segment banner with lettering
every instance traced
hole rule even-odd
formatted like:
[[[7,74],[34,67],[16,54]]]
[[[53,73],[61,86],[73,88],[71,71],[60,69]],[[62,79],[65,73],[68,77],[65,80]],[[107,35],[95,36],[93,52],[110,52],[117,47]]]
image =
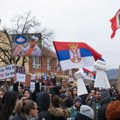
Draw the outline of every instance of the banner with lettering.
[[[0,80],[1,80],[14,77],[15,73],[15,68],[16,70],[15,64],[11,64],[9,65],[0,67]]]

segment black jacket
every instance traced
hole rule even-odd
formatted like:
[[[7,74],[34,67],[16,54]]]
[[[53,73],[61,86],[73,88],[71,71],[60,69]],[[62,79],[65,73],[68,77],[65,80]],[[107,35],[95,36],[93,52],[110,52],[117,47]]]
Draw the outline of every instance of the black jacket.
[[[48,93],[44,92],[39,92],[38,94],[37,92],[36,99],[37,103],[41,113],[41,111],[47,111],[49,109],[50,105],[50,97]]]
[[[102,100],[100,104],[101,104],[101,106],[98,110],[98,120],[107,120],[106,117],[106,109],[108,105],[111,101],[111,99],[110,98],[106,98]]]
[[[43,120],[43,118],[46,120],[52,120],[49,112],[48,113],[48,109],[47,111],[41,111],[39,114],[38,120]]]
[[[92,120],[92,119],[80,113],[77,113],[77,117],[76,115],[75,120]]]
[[[27,118],[19,114],[16,114],[13,118],[12,120],[27,120]]]

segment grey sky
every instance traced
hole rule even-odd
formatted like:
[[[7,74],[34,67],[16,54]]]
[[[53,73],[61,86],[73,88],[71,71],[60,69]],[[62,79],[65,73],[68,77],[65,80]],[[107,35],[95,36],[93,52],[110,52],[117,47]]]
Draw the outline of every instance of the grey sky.
[[[4,26],[11,25],[10,20],[14,15],[19,14],[23,14],[26,12],[31,11],[33,16],[37,16],[35,17],[41,22],[44,27],[52,29],[55,31],[55,40],[70,41],[85,42],[88,44],[101,54],[102,54],[104,59],[106,60],[108,68],[118,68],[120,63],[120,29],[118,30],[117,31],[115,36],[112,41],[110,37],[110,36],[112,32],[111,28],[111,24],[109,21],[116,13],[117,11],[120,7],[120,0],[5,0],[1,0],[0,3],[1,7],[0,8],[0,16],[2,20],[2,26]]]

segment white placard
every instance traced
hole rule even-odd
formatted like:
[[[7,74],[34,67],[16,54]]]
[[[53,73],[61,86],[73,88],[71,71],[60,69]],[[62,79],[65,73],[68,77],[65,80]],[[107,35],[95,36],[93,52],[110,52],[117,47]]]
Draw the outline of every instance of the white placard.
[[[26,74],[24,74],[16,73],[16,78],[17,80],[15,81],[21,82],[25,82],[26,78]]]
[[[31,80],[36,80],[36,75],[38,79],[41,79],[41,74],[31,74]]]
[[[85,84],[82,78],[78,78],[80,79],[77,79],[77,84],[78,96],[81,95],[88,94]]]
[[[35,89],[35,82],[30,82],[30,90],[33,92]]]
[[[9,78],[14,77],[15,73],[15,64],[11,64],[6,66],[0,67],[0,80]]]
[[[105,88],[106,89],[110,88],[110,83],[109,82],[106,74],[105,71],[101,70],[97,70],[96,77],[94,85],[94,87],[97,87],[101,89],[101,88]]]

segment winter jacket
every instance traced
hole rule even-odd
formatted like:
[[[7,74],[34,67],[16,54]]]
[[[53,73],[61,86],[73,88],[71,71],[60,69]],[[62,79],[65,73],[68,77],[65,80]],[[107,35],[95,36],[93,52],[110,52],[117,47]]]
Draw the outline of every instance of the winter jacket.
[[[48,110],[50,106],[50,96],[45,92],[41,92],[39,93],[38,93],[36,98],[38,98],[36,100],[40,111],[39,112],[39,116],[38,120],[42,120],[44,118],[46,120],[51,120],[50,115],[48,111]]]
[[[76,115],[75,120],[92,120],[92,119],[80,113],[77,113],[77,117]]]
[[[40,112],[43,111],[47,111],[49,109],[50,105],[50,98],[49,94],[48,94],[45,92],[41,92],[37,93],[36,99],[38,106],[40,110]]]
[[[106,115],[106,109],[111,100],[110,98],[106,98],[102,100],[100,104],[101,104],[101,106],[98,110],[98,120],[107,120]]]
[[[80,108],[79,110],[77,109],[76,108],[74,105],[70,108],[71,118],[71,120],[75,120],[75,118],[77,114],[78,112],[79,114]]]
[[[19,114],[16,114],[13,118],[12,120],[27,120],[27,118]]]
[[[13,118],[12,120],[38,120],[38,118],[34,118],[30,116],[25,116],[18,114],[16,114]]]
[[[50,114],[48,110],[46,111],[42,111],[39,113],[38,120],[44,120],[42,119],[48,120],[52,120]]]

